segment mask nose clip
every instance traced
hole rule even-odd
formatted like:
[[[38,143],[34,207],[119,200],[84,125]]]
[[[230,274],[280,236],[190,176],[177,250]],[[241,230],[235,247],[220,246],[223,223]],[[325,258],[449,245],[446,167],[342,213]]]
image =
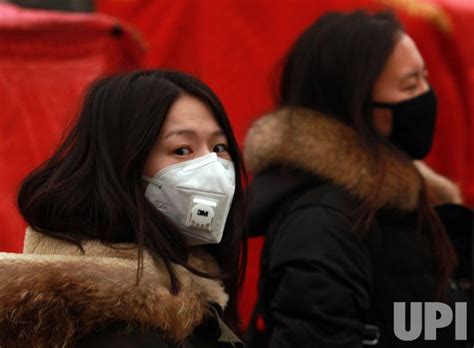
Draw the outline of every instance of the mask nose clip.
[[[217,206],[217,201],[211,200],[207,198],[197,197],[193,197],[189,208],[188,217],[186,225],[189,227],[195,228],[208,231],[212,231],[212,225],[216,214]]]

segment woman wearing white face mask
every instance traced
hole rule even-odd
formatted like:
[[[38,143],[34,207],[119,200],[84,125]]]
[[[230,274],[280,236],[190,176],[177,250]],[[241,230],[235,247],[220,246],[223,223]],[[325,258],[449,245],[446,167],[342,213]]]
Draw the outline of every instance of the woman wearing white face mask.
[[[63,143],[53,156],[24,180],[19,192],[19,208],[28,225],[23,254],[0,254],[0,347],[41,346],[114,347],[172,347],[179,345],[190,347],[213,347],[240,346],[240,341],[230,329],[238,323],[235,297],[243,276],[243,261],[246,255],[246,241],[242,226],[244,199],[241,179],[245,177],[238,148],[224,109],[212,91],[200,81],[183,73],[167,71],[141,71],[101,79],[90,87],[77,122]]]

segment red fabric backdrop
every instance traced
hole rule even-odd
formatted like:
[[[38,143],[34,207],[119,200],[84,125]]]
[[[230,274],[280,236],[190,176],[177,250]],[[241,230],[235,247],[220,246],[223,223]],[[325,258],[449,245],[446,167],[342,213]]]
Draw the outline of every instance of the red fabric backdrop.
[[[98,10],[138,29],[148,47],[142,66],[180,69],[197,75],[211,86],[221,98],[229,114],[240,144],[251,122],[259,115],[272,109],[279,64],[290,44],[310,23],[327,10],[347,10],[362,6],[373,9],[380,8],[382,3],[391,3],[399,12],[408,32],[416,41],[427,63],[433,84],[439,95],[440,111],[434,147],[427,161],[435,168],[460,184],[469,203],[474,205],[474,163],[473,159],[474,131],[474,41],[469,37],[474,25],[474,4],[469,0],[337,0],[281,0],[277,1],[183,0],[96,0]],[[22,245],[23,225],[14,207],[14,195],[21,178],[49,155],[56,145],[63,129],[74,113],[78,98],[86,83],[102,73],[140,66],[140,42],[127,30],[120,36],[113,19],[99,15],[74,15],[20,10],[3,4],[0,8],[0,96],[2,104],[0,123],[0,167],[1,210],[0,215],[0,250],[20,251]],[[250,252],[248,274],[242,297],[241,313],[246,320],[254,301],[261,239],[253,239],[250,243]]]
[[[19,182],[25,175],[48,157],[57,145],[65,127],[74,116],[79,99],[85,86],[99,75],[119,70],[134,68],[142,64],[143,51],[128,31],[120,31],[116,20],[103,15],[82,15],[23,10],[13,6],[0,4],[0,193],[0,251],[21,251],[25,226],[15,207],[15,197]]]

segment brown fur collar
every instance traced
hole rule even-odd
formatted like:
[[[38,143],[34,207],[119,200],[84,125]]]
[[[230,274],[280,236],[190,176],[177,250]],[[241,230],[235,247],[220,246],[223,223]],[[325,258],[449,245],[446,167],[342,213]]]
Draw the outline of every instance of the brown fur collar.
[[[319,113],[303,109],[282,109],[274,113],[269,114],[257,120],[249,131],[245,144],[244,154],[249,170],[256,173],[274,164],[285,164],[299,168],[331,181],[347,190],[357,197],[364,200],[373,197],[372,193],[377,181],[377,173],[379,166],[375,158],[364,147],[361,139],[353,129],[339,121]],[[415,209],[417,205],[422,184],[422,180],[419,173],[411,162],[402,160],[400,156],[388,148],[383,148],[382,156],[385,160],[386,174],[381,190],[375,202],[380,207],[390,207],[407,211]]]
[[[0,346],[39,346],[58,347],[69,346],[73,340],[113,321],[123,321],[139,327],[151,327],[160,328],[167,339],[178,342],[186,338],[211,310],[209,303],[214,302],[225,308],[228,298],[220,281],[207,279],[194,275],[179,265],[174,267],[183,289],[174,297],[169,290],[169,278],[163,264],[154,262],[149,254],[145,252],[143,274],[140,283],[136,286],[137,250],[131,245],[106,246],[97,241],[84,242],[85,256],[74,245],[49,237],[27,228],[24,254],[0,253]],[[207,272],[219,272],[218,268],[213,258],[197,249],[188,262],[198,269]]]

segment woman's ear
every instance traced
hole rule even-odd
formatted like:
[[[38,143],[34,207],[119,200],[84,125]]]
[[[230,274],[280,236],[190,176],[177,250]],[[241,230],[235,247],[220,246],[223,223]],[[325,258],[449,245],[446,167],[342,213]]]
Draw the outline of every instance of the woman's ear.
[[[435,206],[439,206],[445,204],[462,204],[463,202],[462,195],[458,185],[451,181],[447,178],[438,174],[422,161],[413,161],[415,166],[421,174],[427,185],[428,193],[431,203]]]

